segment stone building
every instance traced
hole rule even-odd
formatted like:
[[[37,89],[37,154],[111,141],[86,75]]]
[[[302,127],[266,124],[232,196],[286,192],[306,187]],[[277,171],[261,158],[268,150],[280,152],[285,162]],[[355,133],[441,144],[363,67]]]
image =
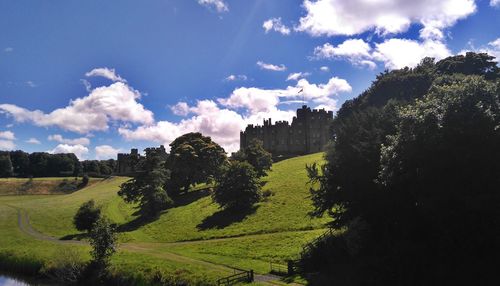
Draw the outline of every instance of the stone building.
[[[133,148],[130,153],[119,153],[117,156],[117,162],[116,173],[122,175],[130,175],[136,172],[136,166],[144,157],[138,153],[138,149]],[[167,159],[168,155],[163,145],[159,147],[150,147],[145,149],[144,152],[147,153],[152,151],[156,151],[159,153],[163,160]]]
[[[322,109],[318,110],[312,110],[308,107],[304,105],[298,110],[290,125],[288,121],[278,121],[273,125],[270,118],[263,121],[263,126],[248,125],[244,131],[240,132],[240,149],[245,149],[252,139],[257,139],[263,142],[263,147],[275,157],[282,155],[299,155],[313,153],[322,151],[324,147],[333,136],[331,125],[333,118],[333,112]]]

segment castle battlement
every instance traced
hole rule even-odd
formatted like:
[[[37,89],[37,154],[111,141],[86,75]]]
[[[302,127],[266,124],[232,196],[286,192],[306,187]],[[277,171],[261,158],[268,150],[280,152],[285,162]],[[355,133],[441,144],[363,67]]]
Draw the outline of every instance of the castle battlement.
[[[246,127],[244,131],[240,132],[240,149],[245,149],[252,139],[257,139],[263,142],[264,148],[275,156],[282,155],[295,155],[312,153],[322,151],[327,142],[332,138],[332,134],[331,123],[333,119],[333,112],[322,109],[312,109],[304,105],[302,108],[298,109],[296,114],[293,118],[291,124],[287,121],[278,121],[273,124],[271,118],[263,120],[263,125],[255,125],[251,124]]]

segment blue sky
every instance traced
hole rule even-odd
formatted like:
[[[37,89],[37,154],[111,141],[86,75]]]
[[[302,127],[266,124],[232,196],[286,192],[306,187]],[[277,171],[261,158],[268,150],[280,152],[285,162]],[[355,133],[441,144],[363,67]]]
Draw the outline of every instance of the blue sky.
[[[75,152],[81,159],[114,158],[117,152],[169,143],[184,132],[198,131],[211,136],[228,151],[235,151],[239,145],[239,130],[249,123],[261,123],[263,118],[271,117],[275,120],[290,120],[303,99],[312,107],[337,110],[345,100],[354,97],[368,87],[378,73],[384,70],[416,65],[422,57],[431,56],[438,59],[469,50],[484,51],[500,57],[500,0],[430,0],[426,1],[394,0],[307,0],[303,1],[277,0],[238,1],[234,0],[153,0],[146,1],[1,0],[0,5],[0,149],[22,149],[26,151]]]

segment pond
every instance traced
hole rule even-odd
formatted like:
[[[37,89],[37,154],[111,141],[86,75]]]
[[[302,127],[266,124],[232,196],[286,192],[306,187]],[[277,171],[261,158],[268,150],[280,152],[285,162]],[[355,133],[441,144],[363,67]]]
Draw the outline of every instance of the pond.
[[[21,278],[17,276],[10,276],[12,275],[2,273],[1,275],[0,273],[0,286],[47,286],[47,284],[43,284],[35,281],[36,280]]]

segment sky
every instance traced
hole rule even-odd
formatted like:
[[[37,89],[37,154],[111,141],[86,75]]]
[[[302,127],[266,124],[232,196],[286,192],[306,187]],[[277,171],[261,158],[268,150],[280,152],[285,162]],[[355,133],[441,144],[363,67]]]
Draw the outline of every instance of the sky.
[[[239,149],[239,132],[248,124],[261,124],[264,118],[291,121],[297,108],[305,103],[310,107],[337,111],[345,100],[355,97],[368,87],[380,72],[407,66],[412,67],[427,56],[439,59],[469,51],[486,52],[500,58],[500,0],[254,0],[106,0],[0,0],[0,149],[60,153],[73,152],[81,159],[101,159],[116,158],[116,153],[163,144],[167,147],[177,137],[188,132],[200,132],[211,137],[229,153]]]

